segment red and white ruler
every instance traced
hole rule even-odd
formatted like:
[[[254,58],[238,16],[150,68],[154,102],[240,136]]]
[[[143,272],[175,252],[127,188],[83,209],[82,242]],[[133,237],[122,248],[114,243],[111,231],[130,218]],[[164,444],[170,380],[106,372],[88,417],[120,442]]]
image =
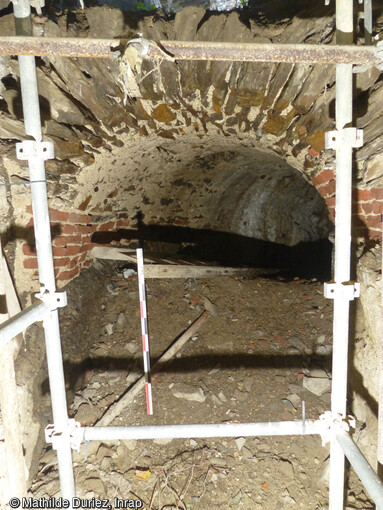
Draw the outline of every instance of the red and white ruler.
[[[150,371],[150,363],[149,340],[148,330],[147,309],[146,302],[145,281],[144,272],[143,249],[136,249],[137,261],[138,283],[139,289],[140,309],[143,351],[143,355],[145,379],[146,398],[147,406],[147,413],[152,416],[153,412],[151,382]]]

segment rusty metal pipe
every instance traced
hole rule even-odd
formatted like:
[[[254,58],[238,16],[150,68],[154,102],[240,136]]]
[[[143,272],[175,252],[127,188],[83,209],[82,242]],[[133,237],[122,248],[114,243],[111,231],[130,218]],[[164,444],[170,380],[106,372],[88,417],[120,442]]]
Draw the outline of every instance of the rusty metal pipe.
[[[342,63],[346,64],[371,65],[380,63],[379,59],[374,55],[375,47],[345,45],[275,44],[238,43],[198,41],[162,41],[154,42],[149,44],[146,58],[155,59],[171,58],[175,60],[203,60],[261,62],[312,63],[331,64]],[[125,39],[58,38],[0,37],[0,55],[25,55],[48,56],[106,58],[116,56],[118,48],[124,48],[129,41]]]

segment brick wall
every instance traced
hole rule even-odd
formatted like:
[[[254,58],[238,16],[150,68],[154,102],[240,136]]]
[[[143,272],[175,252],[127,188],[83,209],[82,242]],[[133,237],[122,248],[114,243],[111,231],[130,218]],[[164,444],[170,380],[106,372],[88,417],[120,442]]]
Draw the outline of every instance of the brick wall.
[[[82,268],[90,267],[89,253],[92,248],[98,244],[90,242],[92,234],[98,231],[113,231],[120,228],[125,228],[129,226],[129,220],[108,221],[102,222],[103,221],[94,222],[92,215],[74,212],[60,211],[56,209],[50,209],[50,215],[52,238],[53,251],[55,274],[57,281],[59,287],[63,286],[78,275]],[[32,271],[36,274],[38,268],[35,244],[24,243],[22,249],[24,257],[23,264],[24,268]],[[28,229],[33,227],[32,207],[28,206],[26,211],[30,218],[27,225]]]
[[[353,237],[362,237],[366,239],[373,239],[378,240],[382,238],[382,229],[381,216],[383,213],[383,188],[356,188],[353,189],[353,213],[352,217]],[[329,210],[329,217],[334,223],[335,215],[335,177],[333,169],[325,169],[312,179],[312,183],[317,189],[326,202]]]
[[[61,287],[77,276],[83,268],[90,267],[89,252],[97,244],[91,242],[92,235],[96,232],[110,232],[129,227],[129,219],[119,219],[113,222],[109,219],[102,221],[97,216],[97,221],[90,215],[79,212],[60,211],[56,209],[50,209],[50,216],[52,228],[53,250],[55,272],[58,286]],[[383,188],[366,188],[360,189],[354,188],[353,193],[353,236],[377,240],[381,238],[381,215],[383,211]],[[312,183],[325,200],[327,204],[331,221],[335,220],[335,185],[334,170],[326,169],[312,178]],[[26,242],[22,249],[24,257],[23,264],[26,270],[37,272],[37,260],[35,246]],[[30,217],[27,227],[33,228],[32,208],[28,205],[26,212]],[[184,224],[184,222],[175,221],[174,224]]]

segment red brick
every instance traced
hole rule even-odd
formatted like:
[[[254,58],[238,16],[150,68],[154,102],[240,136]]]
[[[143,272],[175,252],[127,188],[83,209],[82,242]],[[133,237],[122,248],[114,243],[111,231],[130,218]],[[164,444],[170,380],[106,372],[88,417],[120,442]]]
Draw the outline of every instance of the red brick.
[[[82,255],[80,255],[78,259],[80,264],[81,263],[87,258],[87,253],[85,252],[86,253],[82,253]]]
[[[26,211],[28,214],[32,214],[32,206],[31,204],[26,207]]]
[[[370,190],[364,189],[354,189],[353,192],[353,200],[357,202],[362,201],[369,201],[372,199],[372,195]]]
[[[55,238],[53,242],[54,246],[66,246],[69,244],[81,244],[82,239],[80,235],[76,236],[60,236]]]
[[[64,234],[68,235],[75,234],[77,233],[77,229],[76,226],[72,225],[65,224],[63,225],[60,224],[60,234]]]
[[[383,188],[375,188],[371,190],[372,198],[376,200],[382,200],[383,198]]]
[[[28,228],[29,228],[34,226],[33,218],[34,217],[30,218],[26,226]]]
[[[117,229],[123,227],[128,227],[130,225],[130,221],[127,219],[121,219],[116,222],[116,227]]]
[[[82,236],[81,243],[82,245],[91,243],[92,236],[86,235],[88,236]]]
[[[85,224],[90,222],[92,218],[92,216],[84,214],[82,214],[72,213],[68,215],[68,222],[71,223],[78,223]]]
[[[321,184],[327,183],[328,182],[334,179],[335,176],[333,170],[329,169],[325,169],[320,173],[315,176],[312,180],[313,185],[316,187]]]
[[[103,224],[99,225],[97,230],[100,231],[107,231],[114,230],[116,225],[116,222],[112,221],[109,221]]]
[[[80,268],[78,267],[75,268],[69,271],[63,271],[59,273],[58,278],[60,281],[69,280],[77,276],[80,272]]]
[[[368,229],[368,232],[369,238],[374,239],[382,239],[382,230],[376,229]]]
[[[29,269],[37,269],[38,267],[37,257],[32,257],[24,260],[23,263],[24,268]]]
[[[68,270],[72,269],[78,266],[79,265],[77,260],[73,259],[71,259],[67,267]]]
[[[369,215],[365,217],[365,222],[368,228],[381,229],[382,227],[381,215],[379,214],[375,215]]]
[[[63,234],[91,234],[96,230],[97,226],[95,225],[77,225],[79,224],[71,225],[66,224],[61,226],[61,230],[60,233]]]
[[[335,197],[326,197],[325,199],[326,203],[329,208],[331,207],[335,207],[335,201],[336,201]]]
[[[317,187],[318,192],[324,197],[329,196],[333,196],[335,193],[336,185],[334,179],[326,184],[323,184]]]
[[[91,266],[91,262],[88,260],[87,260],[83,263],[83,267],[84,267],[86,268]]]
[[[90,244],[85,244],[82,246],[81,247],[80,252],[82,253],[90,251],[93,247],[98,246],[105,246],[105,245],[94,243],[88,243]]]
[[[36,249],[35,245],[25,244],[23,244],[22,249],[24,255],[32,256],[36,256]]]
[[[359,204],[358,204],[361,208],[364,213],[367,214],[382,214],[383,212],[383,203],[378,201],[373,201],[375,202],[363,202]]]
[[[81,251],[81,247],[79,246],[58,247],[53,246],[53,254],[55,257],[66,256],[76,255]]]
[[[61,257],[59,258],[55,258],[54,261],[54,265],[56,268],[60,267],[64,267],[68,265],[69,264],[71,259],[68,257]]]
[[[316,157],[319,155],[319,151],[318,153],[315,149],[314,150],[311,146],[308,151],[308,152],[311,156]]]
[[[61,211],[54,209],[49,209],[49,213],[50,221],[53,222],[65,222],[68,220],[69,214],[68,212]]]

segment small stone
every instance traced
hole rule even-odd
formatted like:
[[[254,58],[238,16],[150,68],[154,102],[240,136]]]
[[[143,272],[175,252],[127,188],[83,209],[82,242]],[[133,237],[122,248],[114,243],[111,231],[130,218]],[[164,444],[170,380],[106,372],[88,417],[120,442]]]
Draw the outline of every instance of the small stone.
[[[99,495],[104,494],[105,490],[104,485],[101,479],[99,478],[92,477],[92,478],[85,479],[83,483],[84,487],[87,491],[92,491],[96,494]]]
[[[101,444],[97,451],[96,456],[96,457],[99,462],[106,457],[108,457],[110,458],[115,455],[115,451],[112,449],[102,444]]]
[[[219,406],[220,406],[224,403],[215,395],[212,395],[212,399],[213,403]]]
[[[291,402],[293,406],[297,409],[300,406],[301,402],[301,398],[295,393],[294,393],[287,396],[286,399]]]
[[[124,329],[125,328],[127,324],[127,320],[125,315],[122,311],[118,316],[117,321],[117,325],[120,329]]]
[[[249,377],[246,377],[243,383],[243,385],[244,389],[248,392],[250,392],[254,381],[254,378],[251,376],[247,376]]]
[[[189,441],[189,445],[193,448],[197,448],[198,446],[197,440],[196,442],[194,439],[190,439]]]
[[[189,401],[204,402],[207,396],[201,387],[187,384],[185,383],[176,383],[171,390],[173,395],[177,398],[184,399]]]
[[[213,457],[215,458],[211,458],[210,461],[213,466],[217,468],[226,468],[227,466],[227,464],[226,459],[225,459],[221,457]]]
[[[242,491],[241,490],[230,500],[229,505],[234,506],[239,506],[243,497]]]
[[[101,386],[101,384],[100,383],[96,381],[97,382],[95,382],[90,386],[95,389],[99,389]]]
[[[293,506],[291,505],[296,505],[296,503],[295,499],[290,496],[291,495],[287,495],[283,497],[283,501],[287,504]]]
[[[198,336],[192,336],[191,339],[193,342],[197,340],[198,338]]]
[[[247,401],[249,397],[247,393],[239,390],[237,389],[235,389],[234,392],[234,398],[239,401],[242,402],[243,402]]]
[[[329,377],[328,373],[324,370],[319,368],[315,368],[311,370],[310,375],[311,377],[322,378],[329,378]]]
[[[123,444],[128,450],[133,451],[137,448],[137,440],[132,439],[130,440],[121,440]]]
[[[300,338],[296,337],[292,337],[288,339],[288,341],[290,344],[291,345],[299,350],[304,350],[306,346],[305,344]]]
[[[247,447],[242,447],[242,452],[241,450],[242,455],[242,458],[245,460],[251,459],[253,456],[253,455],[250,449],[246,448]]]
[[[96,407],[89,403],[82,403],[79,407],[75,416],[76,417],[76,421],[80,422],[84,426],[88,426],[92,425],[96,422],[99,417],[99,411]]]
[[[236,461],[234,457],[235,456],[228,455],[226,458],[227,467],[232,468],[236,465]]]
[[[133,354],[139,351],[139,347],[135,342],[131,341],[131,342],[126,343],[124,347],[132,354]]]
[[[242,437],[238,437],[240,438],[236,438],[235,441],[236,446],[239,452],[241,452],[242,449],[246,442],[246,438]]]
[[[227,399],[224,393],[222,392],[224,391],[220,391],[218,394],[218,398],[223,402],[226,403],[227,401]]]
[[[312,393],[318,396],[322,396],[331,389],[331,383],[330,379],[309,377],[305,376],[303,379],[303,387]]]
[[[326,339],[325,335],[321,335],[316,339],[316,343],[319,344],[323,344],[325,343],[325,339]]]
[[[212,375],[219,372],[220,370],[220,365],[218,364],[217,366],[212,369],[207,373],[210,375]]]
[[[113,325],[114,324],[110,323],[105,326],[105,330],[106,334],[110,335],[109,336],[113,334]]]
[[[287,399],[282,399],[282,401],[284,408],[290,411],[292,411],[296,410],[295,406]]]

